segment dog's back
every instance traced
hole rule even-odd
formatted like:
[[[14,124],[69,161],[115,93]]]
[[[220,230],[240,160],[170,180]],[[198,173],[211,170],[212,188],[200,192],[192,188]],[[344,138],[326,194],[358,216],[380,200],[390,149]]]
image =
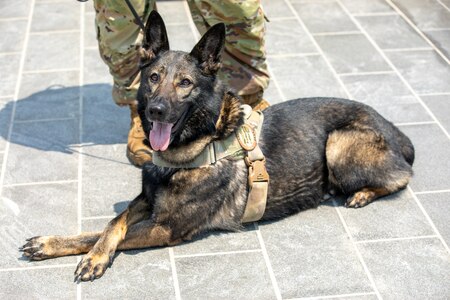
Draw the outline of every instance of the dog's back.
[[[399,190],[406,185],[412,173],[411,166],[414,159],[414,149],[409,139],[397,128],[368,106],[354,101],[332,98],[311,98],[293,100],[270,107],[265,112],[265,122],[262,132],[261,148],[266,155],[268,171],[271,177],[267,207],[264,219],[270,219],[291,214],[300,210],[317,206],[330,190],[335,190],[364,199],[350,199],[348,205],[357,207],[365,205],[376,198]],[[363,194],[357,193],[364,190]]]

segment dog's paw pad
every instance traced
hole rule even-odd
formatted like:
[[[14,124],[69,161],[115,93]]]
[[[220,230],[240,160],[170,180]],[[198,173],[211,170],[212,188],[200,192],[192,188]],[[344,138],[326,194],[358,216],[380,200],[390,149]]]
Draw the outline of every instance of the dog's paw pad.
[[[110,258],[106,255],[97,255],[88,253],[80,262],[77,267],[76,271],[74,273],[74,282],[87,281],[92,281],[101,277],[105,273],[106,269],[110,263]]]
[[[40,260],[47,259],[52,257],[51,253],[49,253],[47,245],[49,238],[47,237],[36,236],[38,237],[33,237],[26,240],[27,242],[21,247],[18,250],[22,252],[23,256],[27,257],[30,260]]]

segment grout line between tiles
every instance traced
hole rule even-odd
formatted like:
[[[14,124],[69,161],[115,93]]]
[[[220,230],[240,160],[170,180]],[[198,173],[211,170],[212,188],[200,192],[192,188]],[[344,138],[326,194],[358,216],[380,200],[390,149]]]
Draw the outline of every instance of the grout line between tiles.
[[[382,299],[371,273],[370,272],[365,262],[363,257],[356,244],[351,234],[347,224],[340,211],[337,203],[333,198],[332,202],[335,209],[347,235],[350,240],[351,243],[360,262],[373,289],[378,299]]]
[[[254,225],[261,249],[266,265],[271,281],[274,291],[277,300],[281,300],[282,298],[280,290],[274,273],[273,270],[265,245],[262,235],[257,222],[253,222]]]
[[[418,28],[406,14],[402,11],[390,0],[384,0],[396,11],[397,11],[402,18],[425,40],[438,54],[442,59],[448,63],[446,64],[450,64],[450,61],[434,43]]]
[[[7,99],[14,98],[14,95],[2,95],[4,96],[0,96],[0,99]]]
[[[353,16],[358,17],[363,17],[380,16],[396,16],[399,14],[395,12],[374,12],[372,13],[356,13],[352,14]]]
[[[320,56],[320,54],[319,53],[315,53],[311,52],[313,53],[291,53],[273,54],[267,54],[266,57],[269,58],[281,58],[298,57],[315,56]]]
[[[396,123],[393,125],[397,126],[410,126],[421,125],[438,124],[434,121],[424,121],[422,122],[412,122]]]
[[[406,237],[394,238],[376,239],[371,240],[367,240],[355,241],[356,244],[377,243],[378,242],[390,242],[399,241],[410,240],[423,239],[438,238],[438,236],[436,235],[427,235],[425,236]]]
[[[13,102],[11,112],[9,127],[6,140],[6,143],[3,156],[1,169],[0,174],[0,198],[3,190],[3,186],[6,174],[6,169],[9,152],[13,127],[13,124],[15,116],[16,106],[19,95],[22,78],[22,73],[24,69],[25,61],[30,34],[31,26],[32,19],[35,5],[35,0],[31,0],[29,12],[27,20],[28,20],[25,32],[25,36],[24,38],[19,66],[14,95],[12,102]]]
[[[184,9],[185,9],[185,13],[187,14],[189,22],[189,26],[194,36],[194,38],[196,42],[200,40],[200,35],[192,19],[192,16],[191,16],[189,7],[187,1],[183,1]]]
[[[450,191],[450,189],[445,189],[447,190],[441,190],[427,191],[415,192],[416,195],[428,194],[443,193],[449,193]]]
[[[36,185],[42,185],[53,184],[57,184],[74,183],[79,181],[77,180],[61,180],[57,181],[50,181],[32,182],[20,183],[10,184],[6,184],[2,186],[4,187],[12,187]]]
[[[449,12],[450,12],[450,8],[444,3],[440,0],[435,0],[440,4]]]
[[[0,22],[7,22],[16,21],[23,20],[27,20],[30,18],[28,17],[13,17],[11,18],[0,18]]]
[[[23,74],[33,74],[48,73],[61,72],[65,72],[80,71],[80,69],[78,68],[61,68],[59,69],[51,69],[33,70],[27,70],[23,71]]]
[[[258,252],[262,252],[262,250],[260,249],[252,249],[250,250],[246,250],[228,251],[216,252],[200,253],[194,254],[178,255],[174,255],[175,258],[184,258],[197,257],[212,256],[229,255],[236,254],[253,253]]]
[[[80,36],[79,53],[80,57],[79,64],[79,120],[79,128],[78,126],[79,134],[78,141],[80,145],[79,149],[78,162],[78,171],[77,200],[77,227],[78,234],[81,234],[82,226],[82,174],[83,152],[83,146],[82,148],[83,138],[82,132],[83,126],[83,94],[84,74],[83,70],[84,66],[84,44],[85,22],[85,7],[86,3],[80,3]],[[82,285],[77,283],[77,300],[81,300],[82,296]],[[77,256],[77,264],[82,260],[82,256]]]
[[[425,96],[439,96],[446,95],[450,95],[450,92],[443,92],[441,93],[430,93],[418,94],[420,97]]]
[[[64,268],[67,267],[74,267],[77,265],[75,264],[57,264],[55,265],[42,265],[36,266],[24,267],[6,268],[0,269],[0,272],[19,271],[37,270],[42,269]]]
[[[284,0],[284,1],[291,11],[304,31],[310,39],[324,60],[326,64],[340,85],[347,96],[347,98],[352,98],[351,95],[344,84],[342,80],[339,76],[336,71],[332,66],[329,60],[325,55],[323,51],[309,30],[301,19],[297,12],[289,1],[290,0]]]
[[[425,217],[441,242],[448,253],[450,254],[450,250],[447,244],[433,222],[428,214],[422,205],[420,201],[417,196],[409,185],[408,184],[407,188],[412,195],[415,201],[419,207]]]
[[[295,20],[296,18],[294,16],[290,17],[272,17],[268,16],[269,22],[274,21],[280,21],[291,20]]]
[[[450,31],[450,28],[430,28],[422,31],[427,32],[442,31]]]
[[[19,51],[13,51],[9,52],[0,52],[0,56],[6,56],[15,55],[19,55],[23,52]]]
[[[40,119],[22,120],[14,121],[15,124],[31,123],[38,122],[44,122],[61,121],[75,120],[78,118],[73,117],[69,117],[67,118],[58,118]]]
[[[168,251],[169,253],[170,262],[172,271],[173,285],[174,285],[175,297],[177,300],[181,300],[181,295],[178,278],[175,261],[175,259],[173,247],[169,247]]]
[[[371,72],[366,72],[348,73],[338,73],[339,76],[357,76],[374,75],[382,75],[391,74],[395,74],[395,71],[373,71]]]
[[[383,58],[388,65],[396,72],[398,76],[405,85],[416,98],[426,111],[432,118],[437,124],[447,137],[450,139],[450,135],[449,134],[433,113],[419,96],[409,83],[397,68],[387,56],[380,48],[378,45],[362,26],[360,24],[348,11],[346,7],[342,4],[340,0],[335,0],[351,19],[356,26],[361,30],[372,45]],[[391,0],[385,0],[389,2]]]
[[[112,219],[118,216],[116,215],[111,215],[109,216],[97,216],[87,217],[83,217],[80,219],[84,221],[87,220],[97,220],[108,219]]]
[[[382,49],[382,51],[387,52],[404,52],[421,51],[434,51],[434,49],[430,47],[419,47],[415,48],[402,48]]]
[[[359,31],[343,31],[339,32],[327,32],[311,33],[313,37],[314,36],[327,36],[344,35],[359,35],[363,34]]]
[[[330,299],[341,298],[354,297],[372,295],[377,295],[373,292],[370,292],[366,293],[362,292],[364,293],[357,293],[341,294],[335,295],[317,296],[309,297],[295,298],[285,299],[288,300],[306,300],[325,299]]]
[[[72,29],[70,30],[55,30],[43,31],[39,31],[31,32],[30,35],[38,35],[55,34],[59,34],[76,33],[80,33],[80,30],[76,29]]]

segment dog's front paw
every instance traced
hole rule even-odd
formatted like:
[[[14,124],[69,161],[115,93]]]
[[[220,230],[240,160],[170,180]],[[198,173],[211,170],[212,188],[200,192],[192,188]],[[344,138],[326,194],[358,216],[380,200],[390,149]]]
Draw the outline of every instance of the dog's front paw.
[[[38,260],[42,260],[54,257],[50,241],[52,237],[46,236],[36,236],[26,240],[27,242],[23,246],[19,248],[19,251],[23,252],[23,256],[27,257],[28,259],[36,261]]]
[[[92,281],[101,277],[105,272],[107,268],[111,263],[112,256],[105,254],[96,254],[91,252],[85,255],[78,265],[76,270],[74,273],[75,277],[73,282],[88,281],[88,280]]]

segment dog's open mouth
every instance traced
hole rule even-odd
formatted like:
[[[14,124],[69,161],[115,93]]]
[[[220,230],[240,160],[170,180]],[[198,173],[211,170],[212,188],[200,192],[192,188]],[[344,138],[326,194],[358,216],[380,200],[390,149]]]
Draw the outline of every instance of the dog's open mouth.
[[[173,123],[165,123],[154,121],[153,120],[152,128],[149,135],[149,138],[152,149],[156,151],[165,151],[168,147],[170,142]]]
[[[187,115],[187,109],[178,120],[174,123],[166,123],[155,121],[153,121],[149,136],[149,139],[152,149],[156,151],[166,151],[172,139],[172,133],[176,132],[179,128],[183,122]]]

